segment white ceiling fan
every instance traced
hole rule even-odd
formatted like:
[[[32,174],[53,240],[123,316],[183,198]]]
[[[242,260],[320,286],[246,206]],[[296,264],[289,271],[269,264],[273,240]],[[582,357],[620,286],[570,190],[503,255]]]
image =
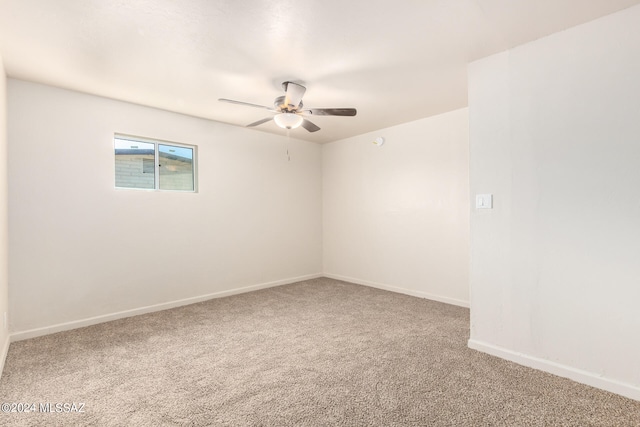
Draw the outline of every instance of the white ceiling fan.
[[[310,132],[315,132],[321,129],[303,116],[355,116],[357,112],[355,108],[303,108],[302,98],[306,90],[304,86],[290,81],[286,81],[281,84],[285,92],[285,96],[280,96],[275,99],[273,108],[255,104],[223,98],[218,101],[264,109],[276,113],[274,116],[265,118],[247,125],[247,127],[253,127],[267,122],[273,119],[279,127],[287,129],[294,129],[301,126]]]

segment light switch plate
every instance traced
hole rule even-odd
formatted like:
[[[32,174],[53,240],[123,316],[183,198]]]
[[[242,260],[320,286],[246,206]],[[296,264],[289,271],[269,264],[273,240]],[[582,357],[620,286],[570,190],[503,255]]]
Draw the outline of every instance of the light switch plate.
[[[476,197],[476,209],[492,209],[493,205],[492,194],[477,194]]]

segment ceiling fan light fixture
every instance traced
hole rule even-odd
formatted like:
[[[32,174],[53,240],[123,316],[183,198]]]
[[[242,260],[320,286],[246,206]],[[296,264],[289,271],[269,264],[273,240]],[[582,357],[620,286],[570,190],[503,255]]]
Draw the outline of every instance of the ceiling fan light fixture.
[[[281,113],[274,116],[274,120],[277,125],[282,128],[287,129],[294,129],[300,126],[303,121],[302,117],[294,113]]]

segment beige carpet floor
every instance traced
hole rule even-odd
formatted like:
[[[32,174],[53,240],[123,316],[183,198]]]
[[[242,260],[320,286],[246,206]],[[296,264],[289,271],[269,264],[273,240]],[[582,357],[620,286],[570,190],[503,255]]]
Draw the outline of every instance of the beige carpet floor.
[[[0,426],[21,426],[385,426],[640,426],[640,402],[635,401],[467,349],[469,314],[467,309],[324,278],[218,299],[11,344],[0,386],[0,402],[50,403],[53,412],[57,403],[83,403],[82,413],[0,413]]]

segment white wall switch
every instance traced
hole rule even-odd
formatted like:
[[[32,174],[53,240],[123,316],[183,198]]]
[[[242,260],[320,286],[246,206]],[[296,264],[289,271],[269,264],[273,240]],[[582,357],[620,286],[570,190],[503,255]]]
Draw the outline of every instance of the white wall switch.
[[[492,194],[477,194],[476,197],[476,209],[492,209],[493,207]]]

